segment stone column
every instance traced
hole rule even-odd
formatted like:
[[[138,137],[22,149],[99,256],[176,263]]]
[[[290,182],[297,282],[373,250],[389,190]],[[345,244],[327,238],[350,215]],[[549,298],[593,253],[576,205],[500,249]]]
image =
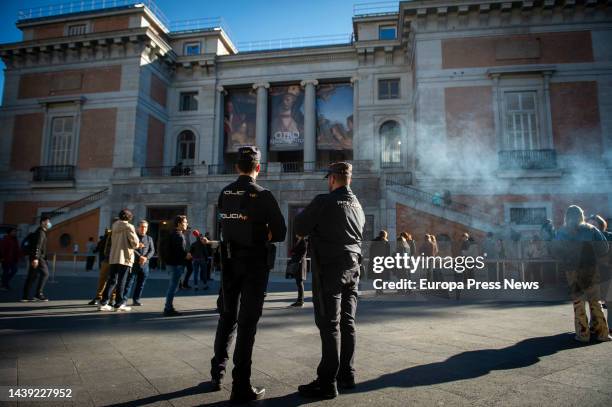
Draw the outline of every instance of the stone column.
[[[214,123],[213,146],[213,165],[219,165],[223,164],[224,136],[223,132],[224,128],[224,101],[225,91],[223,86],[217,86],[215,94],[215,114]]]
[[[252,86],[257,92],[256,119],[256,144],[261,153],[261,163],[267,163],[268,161],[267,155],[268,149],[268,88],[270,87],[269,83],[257,83]]]
[[[300,83],[305,88],[304,109],[304,148],[303,152],[304,160],[304,171],[312,171],[315,169],[316,153],[316,90],[315,86],[319,84],[317,80],[305,80]]]
[[[353,88],[353,140],[353,160],[363,160],[362,153],[362,147],[360,144],[358,128],[358,111],[359,91],[359,87],[358,76],[354,76],[350,78],[351,85]]]

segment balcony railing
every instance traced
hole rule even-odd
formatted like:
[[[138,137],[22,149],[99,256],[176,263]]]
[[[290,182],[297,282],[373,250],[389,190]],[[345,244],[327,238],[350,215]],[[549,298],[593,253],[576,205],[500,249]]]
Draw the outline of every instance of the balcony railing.
[[[251,41],[242,41],[237,43],[237,49],[241,52],[261,51],[308,47],[338,45],[351,45],[354,39],[352,33],[347,33],[343,34],[338,34],[311,36],[288,38],[282,38]]]
[[[161,166],[157,167],[141,167],[141,177],[156,177],[179,176],[187,176],[194,175],[194,169],[189,166]]]
[[[399,7],[399,1],[382,1],[378,2],[371,2],[357,3],[353,5],[353,16],[357,17],[360,16],[373,16],[382,15],[397,14]]]
[[[65,165],[63,166],[38,166],[31,169],[33,176],[32,180],[36,182],[69,181],[75,181],[75,166],[71,165]]]
[[[526,169],[524,170],[552,169],[557,168],[556,150],[551,149],[543,149],[539,150],[515,150],[499,151],[499,168],[503,170],[509,170]]]

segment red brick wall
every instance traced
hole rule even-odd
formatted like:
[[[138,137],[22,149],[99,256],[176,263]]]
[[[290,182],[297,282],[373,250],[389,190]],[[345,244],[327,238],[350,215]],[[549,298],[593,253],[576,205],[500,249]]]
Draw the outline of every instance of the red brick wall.
[[[121,65],[108,66],[108,67],[77,70],[69,70],[58,72],[53,72],[30,74],[20,76],[18,95],[18,99],[65,95],[70,95],[92,93],[119,91],[121,80]]]
[[[594,62],[590,31],[577,31],[575,32],[545,33],[522,35],[449,39],[442,40],[442,65],[444,69],[464,68],[509,65]],[[521,52],[521,43],[539,45],[539,53],[527,55],[524,48]],[[511,48],[512,44],[516,44],[516,58],[508,58],[508,55],[502,57],[504,47]]]
[[[112,168],[113,164],[113,154],[114,148],[117,108],[107,108],[105,109],[91,109],[82,111],[79,141],[78,167],[83,169],[96,168]]]
[[[162,106],[166,107],[167,91],[166,85],[159,77],[152,73],[151,77],[150,92],[150,96],[152,100],[153,100]]]
[[[33,39],[37,40],[38,39],[55,38],[64,36],[64,31],[65,23],[53,23],[55,24],[50,24],[37,27],[33,29]]]
[[[104,32],[109,31],[124,30],[129,28],[130,15],[121,15],[117,16],[98,18],[93,20],[92,32]]]
[[[4,203],[3,223],[18,224],[23,223],[30,224],[34,223],[37,215],[37,210],[40,208],[50,208],[54,209],[62,206],[68,203],[67,201],[47,201],[43,202],[37,201],[12,201]]]
[[[96,209],[53,226],[49,231],[47,235],[48,239],[48,243],[47,247],[48,253],[72,253],[74,243],[79,244],[79,252],[85,252],[87,242],[89,237],[93,237],[96,242],[98,239],[99,213],[99,209]],[[60,242],[60,236],[65,233],[69,234],[72,239],[70,246],[65,248],[61,247]],[[58,258],[58,261],[63,260],[67,260],[67,258]]]
[[[478,154],[495,153],[496,148],[492,94],[492,88],[488,86],[479,86],[475,87],[454,87],[445,89],[446,127],[450,150],[467,147]],[[476,141],[479,143],[466,145],[467,140]]]
[[[165,124],[149,114],[147,138],[147,151],[146,166],[153,167],[163,165],[163,152],[164,146]]]
[[[482,240],[486,234],[486,232],[467,227],[464,225],[434,216],[429,214],[398,203],[396,205],[396,227],[397,233],[406,232],[412,235],[417,242],[417,249],[424,240],[424,234],[431,234],[435,235],[444,234],[449,236],[453,243],[453,249],[455,249],[455,243],[459,241],[462,234],[466,232],[473,236],[478,241]],[[390,238],[395,239],[395,236]]]
[[[16,115],[14,119],[13,138],[11,154],[11,168],[14,170],[28,170],[33,167],[40,165],[41,157],[40,157],[44,123],[44,113],[32,113],[30,114],[24,114]]]
[[[582,154],[586,157],[590,156],[596,160],[602,155],[602,135],[598,105],[598,96],[597,83],[593,81],[586,82],[577,82],[555,83],[551,84],[550,90],[552,121],[555,148],[562,153]]]

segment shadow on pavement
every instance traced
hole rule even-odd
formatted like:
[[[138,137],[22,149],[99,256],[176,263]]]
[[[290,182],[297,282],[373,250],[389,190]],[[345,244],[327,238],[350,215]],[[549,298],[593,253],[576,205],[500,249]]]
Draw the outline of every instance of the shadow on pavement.
[[[391,387],[403,387],[407,388],[432,385],[480,377],[486,375],[495,370],[506,370],[526,367],[538,363],[541,357],[551,355],[561,351],[586,346],[573,340],[573,334],[565,334],[526,339],[506,348],[498,349],[484,349],[459,353],[443,361],[415,366],[357,384],[357,388],[346,393],[365,393]],[[114,407],[140,406],[156,402],[175,399],[186,396],[211,392],[210,383],[203,382],[199,385],[179,391],[157,395],[120,404],[115,404]],[[297,406],[311,403],[319,400],[313,399],[305,399],[295,392],[283,396],[268,398],[252,404],[266,406]],[[229,404],[223,401],[203,405],[210,406],[221,406]]]

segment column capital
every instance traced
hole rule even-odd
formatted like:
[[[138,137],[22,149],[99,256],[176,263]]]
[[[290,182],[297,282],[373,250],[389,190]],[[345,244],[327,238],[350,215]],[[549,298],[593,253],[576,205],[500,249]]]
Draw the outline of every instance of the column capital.
[[[317,86],[319,82],[315,79],[309,79],[305,80],[302,80],[300,84],[303,88],[304,87],[308,85],[312,85]]]
[[[225,90],[223,86],[219,85],[216,87],[216,91],[219,92],[224,92]]]
[[[358,81],[359,81],[359,77],[356,75],[357,76],[352,76],[350,79],[350,83],[353,84]]]
[[[261,87],[267,89],[270,87],[270,83],[268,82],[257,82],[259,83],[254,83],[252,86],[252,88],[256,90]]]

